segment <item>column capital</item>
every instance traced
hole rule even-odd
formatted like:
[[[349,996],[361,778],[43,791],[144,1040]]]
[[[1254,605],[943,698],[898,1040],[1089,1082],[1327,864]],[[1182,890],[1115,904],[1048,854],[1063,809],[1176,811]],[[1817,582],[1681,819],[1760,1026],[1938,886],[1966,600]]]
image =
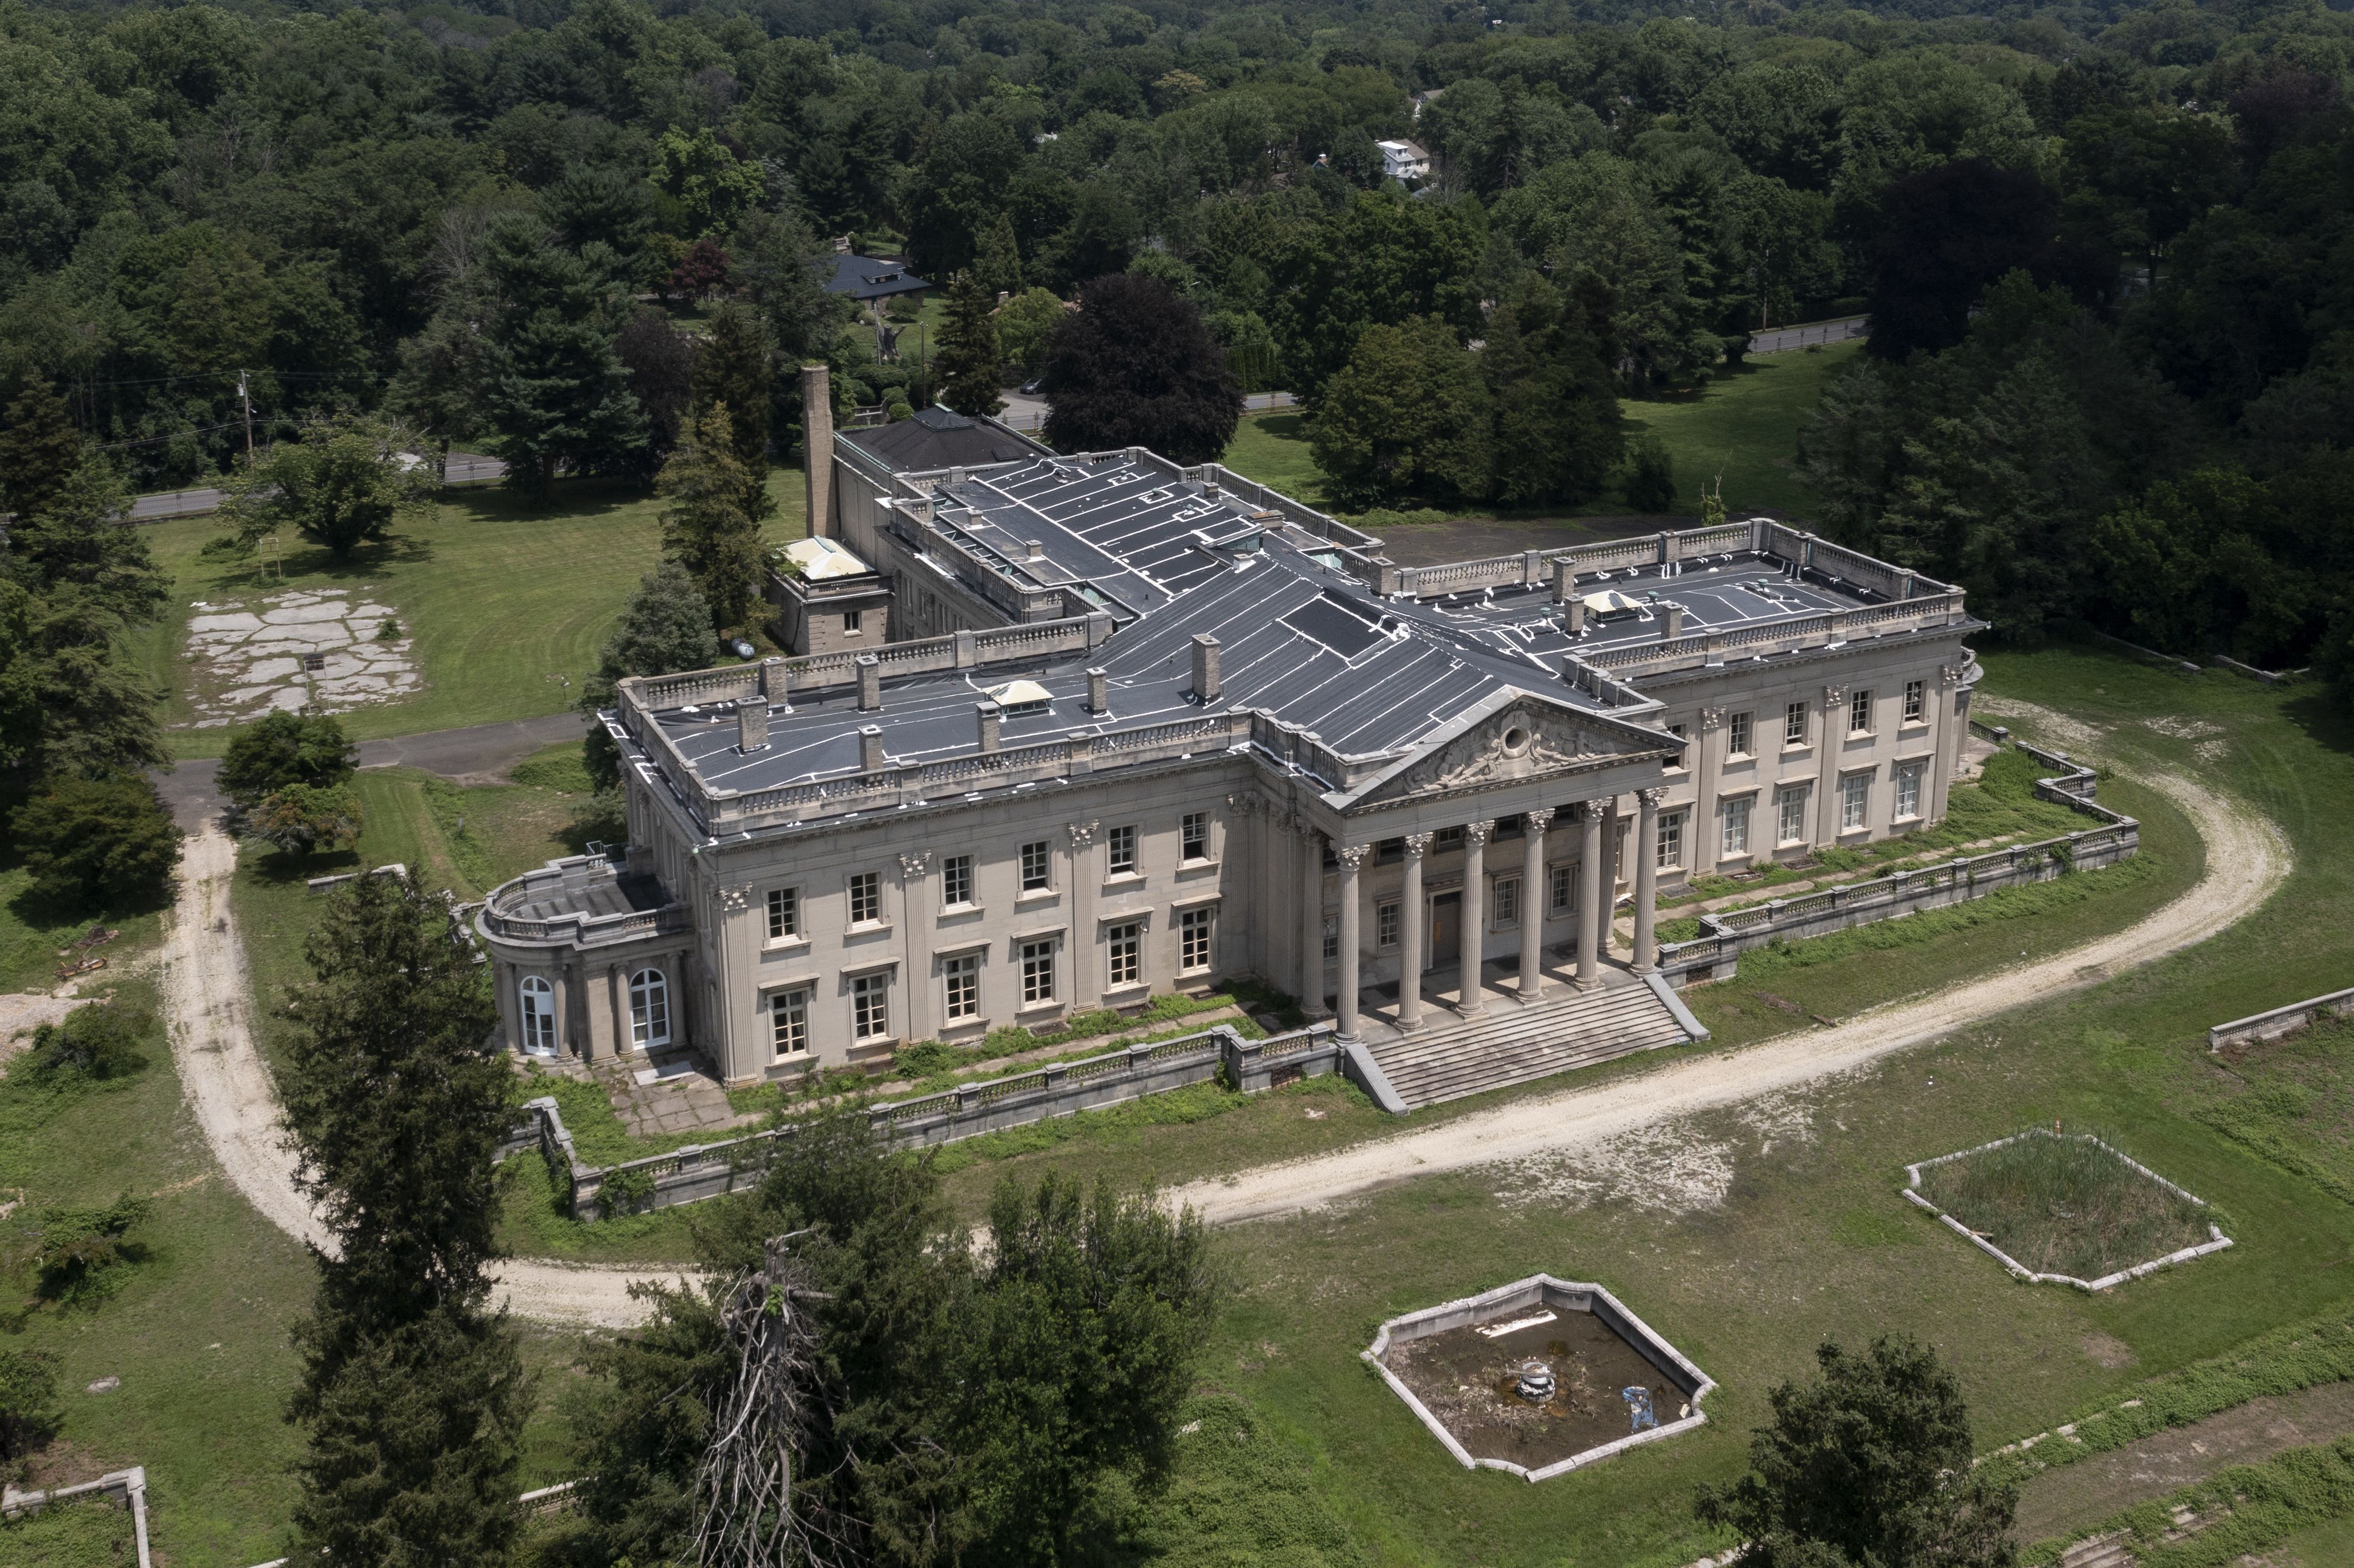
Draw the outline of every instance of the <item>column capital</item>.
[[[1954,662],[1941,665],[1939,671],[1939,684],[1942,689],[1950,689],[1960,684],[1967,672],[1967,666],[1966,662]]]
[[[1609,816],[1615,806],[1615,797],[1603,797],[1580,802],[1583,820],[1589,824],[1598,825]]]
[[[1492,838],[1495,825],[1493,820],[1486,820],[1463,824],[1466,849],[1484,847]]]
[[[1246,817],[1255,814],[1259,809],[1261,802],[1257,795],[1248,791],[1236,791],[1226,796],[1226,806],[1235,816]]]
[[[1099,829],[1099,822],[1096,821],[1066,824],[1071,845],[1075,849],[1085,847],[1092,843]]]
[[[900,853],[898,859],[904,879],[912,880],[925,875],[930,868],[933,856],[928,851]]]
[[[1434,837],[1433,833],[1426,832],[1404,835],[1403,842],[1406,858],[1410,861],[1419,861],[1424,858]]]
[[[1638,789],[1634,791],[1646,812],[1656,812],[1662,801],[1667,791],[1663,786],[1651,786]]]
[[[1540,836],[1548,827],[1555,813],[1553,808],[1538,808],[1524,814],[1524,831]]]
[[[1344,873],[1354,873],[1361,867],[1371,852],[1372,845],[1348,845],[1336,847],[1334,853]]]
[[[737,913],[748,906],[752,890],[749,885],[722,886],[718,891],[718,898],[723,910],[728,913]]]
[[[1701,714],[1701,728],[1703,734],[1712,734],[1723,726],[1728,715],[1728,711],[1724,706],[1704,706]]]
[[[1827,684],[1822,687],[1826,706],[1836,706],[1845,701],[1847,696],[1847,687],[1842,684]]]

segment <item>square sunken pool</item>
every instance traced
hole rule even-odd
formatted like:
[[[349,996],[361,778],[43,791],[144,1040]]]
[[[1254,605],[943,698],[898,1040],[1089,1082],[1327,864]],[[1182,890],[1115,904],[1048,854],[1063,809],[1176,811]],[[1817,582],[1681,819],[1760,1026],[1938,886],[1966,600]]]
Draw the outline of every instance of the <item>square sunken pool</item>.
[[[1705,1423],[1700,1404],[1715,1383],[1601,1287],[1539,1275],[1475,1296],[1388,1320],[1363,1356],[1465,1467],[1493,1467],[1536,1481],[1605,1459],[1636,1445],[1661,1440]]]

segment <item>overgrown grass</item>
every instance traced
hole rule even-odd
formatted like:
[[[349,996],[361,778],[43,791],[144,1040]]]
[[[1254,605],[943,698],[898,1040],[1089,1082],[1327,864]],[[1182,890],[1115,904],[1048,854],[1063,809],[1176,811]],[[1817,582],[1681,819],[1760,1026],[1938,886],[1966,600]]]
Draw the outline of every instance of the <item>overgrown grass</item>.
[[[2340,1201],[2354,1203],[2354,1021],[2327,1020],[2293,1035],[2229,1049],[2204,1088],[2196,1114],[2209,1126],[2271,1162],[2319,1186]]]
[[[1802,515],[1813,510],[1815,499],[1798,478],[1795,459],[1798,427],[1816,406],[1830,376],[1862,350],[1860,341],[1812,351],[1797,351],[1749,359],[1740,366],[1725,367],[1699,391],[1686,397],[1653,401],[1628,400],[1621,403],[1628,434],[1656,434],[1668,445],[1676,472],[1678,514],[1698,514],[1702,490],[1722,474],[1723,502],[1735,516],[1761,509]]]
[[[2059,1134],[2040,1128],[2027,1129],[2006,1142],[1924,1167],[1919,1189],[1926,1199],[2033,1272],[2057,1274],[2089,1281],[2210,1240],[2209,1226],[2223,1223],[2213,1211],[2154,1181],[2128,1164],[2105,1140],[2086,1133]]]
[[[122,933],[115,941],[89,950],[115,967],[125,954],[150,947],[160,938],[161,901],[128,909],[100,911],[58,908],[32,896],[30,873],[0,861],[0,992],[50,989],[58,984],[59,949],[69,948],[98,923]]]
[[[45,1509],[39,1513],[0,1523],[0,1559],[14,1568],[119,1568],[133,1560],[134,1523],[130,1510],[107,1499],[90,1499]],[[166,1542],[151,1536],[151,1544],[160,1550]]]
[[[2121,1530],[2130,1532],[2133,1559],[2142,1568],[2214,1568],[2253,1561],[2250,1555],[2284,1542],[2296,1533],[2354,1517],[2354,1436],[2328,1444],[2287,1449],[2259,1465],[2232,1466],[2209,1479],[2131,1509],[2068,1538],[2038,1543],[2021,1557],[2032,1568],[2056,1563],[2070,1541]],[[2173,1511],[2187,1507],[2204,1521],[2203,1528],[2177,1541]]]
[[[198,552],[222,531],[217,518],[197,517],[159,523],[147,532],[159,563],[173,578],[171,607],[160,623],[139,630],[133,645],[149,677],[169,694],[165,723],[185,726],[194,718],[186,690],[186,627],[192,602],[252,599],[292,589],[358,589],[391,607],[413,639],[424,689],[406,701],[356,709],[344,719],[355,738],[403,735],[561,712],[570,707],[637,580],[659,562],[658,503],[651,497],[599,482],[562,482],[544,509],[501,487],[447,491],[430,517],[338,565],[322,550],[306,547],[288,552],[282,576],[258,564],[205,561]],[[776,470],[769,478],[779,514],[764,528],[779,543],[804,535],[805,491],[799,471]],[[174,728],[169,738],[181,758],[218,756],[231,730]]]

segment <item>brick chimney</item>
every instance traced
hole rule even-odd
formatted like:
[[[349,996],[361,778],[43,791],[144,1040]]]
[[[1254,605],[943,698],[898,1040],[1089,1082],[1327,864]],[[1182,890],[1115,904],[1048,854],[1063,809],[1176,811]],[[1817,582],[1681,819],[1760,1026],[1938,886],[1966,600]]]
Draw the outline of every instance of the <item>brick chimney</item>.
[[[835,535],[832,514],[832,424],[829,367],[823,364],[803,365],[801,375],[804,426],[804,452],[808,533],[813,537]]]
[[[879,668],[879,660],[875,654],[861,654],[855,659],[859,710],[864,712],[880,711],[882,705]]]
[[[1108,672],[1100,667],[1087,670],[1087,711],[1100,715],[1108,711]]]
[[[861,763],[861,772],[877,772],[886,766],[882,729],[875,726],[862,726],[859,732]]]
[[[738,751],[748,754],[766,749],[769,744],[769,707],[765,699],[757,695],[738,700],[736,710],[738,725]]]
[[[1586,609],[1583,597],[1573,593],[1564,603],[1564,624],[1569,636],[1580,635],[1585,628]]]
[[[1679,603],[1668,602],[1662,606],[1663,614],[1662,641],[1673,641],[1682,636],[1685,608]]]
[[[1192,641],[1193,694],[1197,702],[1206,705],[1217,700],[1221,693],[1220,644],[1214,636],[1204,633],[1195,635]]]
[[[994,753],[1001,749],[1001,731],[1002,708],[993,701],[976,704],[979,750],[983,753]]]
[[[1553,598],[1555,604],[1566,604],[1575,598],[1574,564],[1565,558],[1553,561]]]

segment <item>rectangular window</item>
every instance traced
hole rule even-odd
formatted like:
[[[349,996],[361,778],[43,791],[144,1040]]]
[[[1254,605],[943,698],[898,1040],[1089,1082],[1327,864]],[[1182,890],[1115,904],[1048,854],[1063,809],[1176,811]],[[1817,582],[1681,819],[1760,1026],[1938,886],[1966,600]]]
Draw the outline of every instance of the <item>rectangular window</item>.
[[[1784,745],[1788,746],[1799,746],[1806,744],[1808,730],[1808,706],[1803,701],[1787,705],[1784,736]]]
[[[1924,722],[1925,715],[1925,680],[1914,680],[1907,683],[1903,692],[1903,722],[1909,724]]]
[[[1666,765],[1670,768],[1681,769],[1690,764],[1689,747],[1680,750],[1677,759]],[[1668,732],[1681,741],[1688,739],[1687,725],[1681,724],[1671,724],[1667,726]]]
[[[797,888],[778,888],[769,890],[767,895],[768,939],[775,941],[800,936]]]
[[[1804,788],[1783,789],[1777,795],[1777,842],[1783,844],[1804,842],[1807,837],[1806,813],[1808,792]]]
[[[1207,908],[1195,908],[1182,912],[1180,926],[1180,970],[1191,973],[1209,969],[1213,963],[1213,927],[1214,911]]]
[[[1749,835],[1752,798],[1744,798],[1724,800],[1723,807],[1722,828],[1722,857],[1744,856],[1749,851]]]
[[[1387,902],[1377,906],[1376,917],[1377,946],[1386,948],[1398,946],[1402,940],[1402,906],[1396,902]]]
[[[852,983],[854,1012],[854,1038],[859,1042],[889,1038],[888,974],[886,972],[855,977]]]
[[[1849,733],[1853,734],[1866,733],[1871,729],[1872,693],[1868,689],[1856,692],[1850,698],[1849,707]]]
[[[1848,775],[1841,781],[1841,832],[1849,832],[1868,828],[1869,793],[1872,777],[1869,772]]]
[[[1209,859],[1209,833],[1208,816],[1206,812],[1190,812],[1183,816],[1182,825],[1182,859],[1188,863]]]
[[[1108,838],[1108,873],[1114,876],[1133,874],[1136,869],[1137,830],[1132,824],[1111,828]]]
[[[1659,818],[1656,864],[1659,869],[1670,869],[1681,866],[1683,863],[1683,843],[1684,812],[1664,812]]]
[[[1047,889],[1051,885],[1050,844],[1048,841],[1036,841],[1023,844],[1020,851],[1021,882],[1022,889],[1025,892]]]
[[[1574,913],[1576,906],[1575,866],[1564,863],[1550,868],[1549,912],[1553,917],[1560,917]]]
[[[977,1019],[981,1014],[980,988],[980,955],[975,952],[949,957],[942,961],[946,1003],[945,1017],[951,1022]]]
[[[970,906],[974,902],[973,888],[973,858],[970,853],[946,856],[942,863],[942,904],[948,907]]]
[[[854,609],[843,612],[843,630],[846,634],[858,635],[862,630],[862,611]]]
[[[1493,885],[1494,924],[1499,927],[1518,925],[1520,916],[1520,881],[1516,878],[1497,878]]]
[[[849,909],[851,925],[856,925],[879,922],[882,916],[879,873],[871,872],[853,874],[849,880]]]
[[[1465,837],[1464,829],[1460,825],[1437,830],[1432,847],[1433,853],[1443,853],[1450,851],[1460,851],[1464,846]]]
[[[769,1002],[774,1055],[782,1058],[805,1052],[808,1048],[808,1012],[809,992],[804,988],[773,993]]]
[[[1115,988],[1137,984],[1140,975],[1140,923],[1129,922],[1110,927],[1108,931],[1108,984]]]
[[[1752,738],[1752,715],[1746,711],[1729,715],[1728,752],[1734,756],[1746,756],[1750,754]]]
[[[1023,1002],[1025,1006],[1052,1002],[1055,996],[1055,960],[1054,941],[1050,938],[1023,943],[1020,949],[1020,958]]]
[[[1339,923],[1336,916],[1327,916],[1323,918],[1322,932],[1322,957],[1328,960],[1336,960],[1339,957]]]
[[[1497,840],[1522,837],[1525,832],[1525,817],[1521,814],[1511,814],[1498,817],[1495,821],[1492,839]]]
[[[1917,819],[1921,813],[1921,786],[1924,766],[1916,763],[1898,768],[1895,774],[1895,817],[1899,820]]]

